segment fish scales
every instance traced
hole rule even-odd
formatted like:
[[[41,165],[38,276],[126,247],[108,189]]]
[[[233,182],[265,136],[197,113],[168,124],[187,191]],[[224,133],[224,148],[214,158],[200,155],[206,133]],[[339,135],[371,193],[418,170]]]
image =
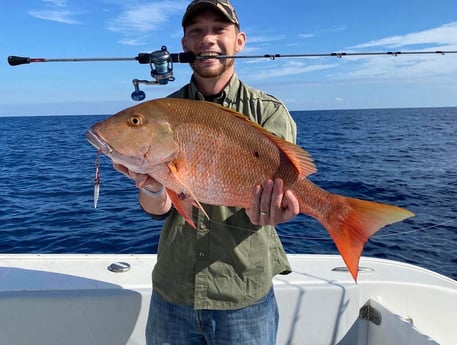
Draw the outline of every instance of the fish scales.
[[[353,278],[357,280],[358,264],[364,245],[370,236],[383,227],[413,216],[412,212],[395,206],[351,198],[327,192],[306,178],[317,170],[309,154],[299,147],[275,136],[237,112],[209,102],[167,98],[149,101],[124,110],[101,122],[94,124],[87,133],[88,140],[98,149],[109,156],[115,162],[121,164],[136,172],[148,174],[164,185],[174,205],[187,222],[194,226],[192,219],[192,205],[200,207],[200,203],[248,208],[251,202],[253,188],[267,179],[279,177],[283,179],[285,188],[291,190],[299,200],[300,212],[316,218],[327,230],[334,241]]]
[[[225,110],[216,111],[202,103],[197,105],[196,116],[188,117],[189,111],[185,110],[181,116],[173,117],[170,123],[174,129],[180,145],[181,159],[187,163],[179,167],[182,174],[189,177],[189,185],[201,202],[214,204],[216,200],[219,205],[249,207],[249,204],[253,186],[262,182],[268,178],[281,176],[289,186],[298,176],[298,171],[292,167],[290,163],[284,164],[287,159],[276,145],[257,132],[252,132],[252,128],[243,121],[232,116],[226,116]],[[205,188],[201,188],[201,181],[206,181]],[[203,105],[203,109],[199,109],[198,105]]]

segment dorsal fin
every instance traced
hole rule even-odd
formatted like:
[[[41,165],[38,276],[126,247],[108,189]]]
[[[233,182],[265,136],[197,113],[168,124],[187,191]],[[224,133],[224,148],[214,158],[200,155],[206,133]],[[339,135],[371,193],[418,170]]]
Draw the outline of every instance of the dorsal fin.
[[[307,176],[317,172],[317,169],[310,154],[300,147],[281,138],[276,136],[258,124],[252,121],[246,116],[236,111],[218,104],[209,102],[205,102],[205,103],[223,110],[233,116],[243,121],[266,137],[277,145],[280,149],[288,158],[299,173],[300,175]]]

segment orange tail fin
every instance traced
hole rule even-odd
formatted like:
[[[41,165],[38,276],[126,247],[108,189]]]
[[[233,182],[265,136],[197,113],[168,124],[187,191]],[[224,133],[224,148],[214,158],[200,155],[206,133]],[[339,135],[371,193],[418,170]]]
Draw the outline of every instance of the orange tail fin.
[[[369,201],[362,200],[335,195],[335,197],[340,198],[345,205],[343,213],[334,212],[329,218],[322,222],[334,241],[354,280],[357,281],[358,269],[359,260],[364,246],[370,236],[377,232],[380,228],[393,223],[401,221],[414,215],[414,213],[398,207]]]

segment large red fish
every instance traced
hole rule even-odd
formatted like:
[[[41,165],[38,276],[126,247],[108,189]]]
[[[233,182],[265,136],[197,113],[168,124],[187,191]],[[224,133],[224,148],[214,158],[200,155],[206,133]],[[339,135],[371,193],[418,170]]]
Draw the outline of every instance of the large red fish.
[[[148,174],[164,185],[177,211],[193,226],[192,206],[202,207],[200,203],[250,208],[253,187],[269,178],[282,178],[286,189],[292,190],[299,200],[300,212],[316,218],[329,232],[354,279],[357,280],[358,264],[363,247],[369,237],[385,225],[400,221],[414,215],[407,210],[393,206],[341,196],[327,192],[310,181],[305,177],[317,171],[309,154],[297,146],[275,136],[237,112],[208,102],[166,98],[149,101],[124,110],[94,125],[87,133],[87,138],[93,145],[111,158],[113,162],[121,164],[138,173]]]

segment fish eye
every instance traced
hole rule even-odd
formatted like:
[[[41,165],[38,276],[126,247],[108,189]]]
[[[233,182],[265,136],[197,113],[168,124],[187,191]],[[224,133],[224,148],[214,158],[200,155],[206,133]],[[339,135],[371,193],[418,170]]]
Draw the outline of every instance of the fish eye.
[[[133,114],[129,119],[129,125],[133,127],[138,127],[143,125],[144,119],[142,115],[138,114]]]

